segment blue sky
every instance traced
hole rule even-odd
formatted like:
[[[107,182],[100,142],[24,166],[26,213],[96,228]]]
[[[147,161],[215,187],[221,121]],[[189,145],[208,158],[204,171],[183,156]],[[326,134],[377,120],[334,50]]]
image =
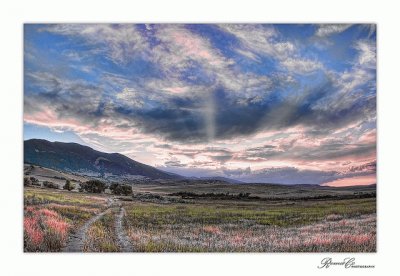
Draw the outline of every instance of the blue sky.
[[[203,24],[199,25],[169,24],[55,24],[44,25],[26,24],[24,31],[24,139],[39,138],[85,144],[102,151],[122,153],[138,161],[170,171],[190,176],[224,176],[251,182],[308,183],[323,183],[346,179],[354,184],[375,181],[376,147],[376,34],[375,25],[363,24],[348,25],[274,24]]]

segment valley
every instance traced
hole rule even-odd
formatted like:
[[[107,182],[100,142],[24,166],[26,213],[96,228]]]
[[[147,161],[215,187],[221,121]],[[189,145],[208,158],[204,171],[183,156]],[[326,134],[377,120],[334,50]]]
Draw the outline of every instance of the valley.
[[[221,177],[203,178],[187,178],[174,174],[167,173],[117,154],[102,153],[77,144],[53,143],[42,140],[25,141],[24,188],[24,252],[31,252],[376,252],[376,185],[335,187],[305,184],[287,185],[268,183],[245,183]]]
[[[132,185],[132,196],[113,195],[108,189],[100,194],[32,186],[25,187],[24,198],[24,251],[30,252],[218,252],[374,252],[376,248],[376,186],[336,188],[328,187],[313,188],[278,185],[257,185],[217,183],[203,183],[186,184],[178,183],[138,184]]]

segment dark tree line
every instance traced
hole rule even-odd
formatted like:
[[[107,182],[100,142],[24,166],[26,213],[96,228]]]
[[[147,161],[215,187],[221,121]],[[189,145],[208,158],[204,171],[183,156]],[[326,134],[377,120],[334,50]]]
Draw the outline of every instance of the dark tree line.
[[[127,196],[132,194],[132,188],[130,185],[115,183],[110,184],[112,185],[107,186],[107,184],[99,180],[91,180],[79,183],[79,192],[98,193],[104,193],[107,188],[109,188],[112,194],[119,195],[123,195]],[[24,177],[24,186],[30,186],[32,185],[41,186],[39,180],[33,177]],[[71,191],[75,189],[76,187],[68,178],[62,188],[65,190]],[[60,187],[56,184],[52,182],[48,181],[43,181],[42,183],[43,187],[54,189],[59,189]]]

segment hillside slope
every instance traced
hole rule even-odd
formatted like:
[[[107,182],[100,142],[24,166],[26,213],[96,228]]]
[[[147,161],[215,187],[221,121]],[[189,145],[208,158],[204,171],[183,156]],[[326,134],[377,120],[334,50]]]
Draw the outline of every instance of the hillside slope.
[[[114,176],[146,177],[153,179],[177,179],[181,178],[179,175],[171,174],[133,160],[121,154],[115,153],[106,153],[95,150],[89,147],[74,143],[50,142],[46,140],[38,139],[24,140],[24,163],[33,164],[53,169],[101,177]]]

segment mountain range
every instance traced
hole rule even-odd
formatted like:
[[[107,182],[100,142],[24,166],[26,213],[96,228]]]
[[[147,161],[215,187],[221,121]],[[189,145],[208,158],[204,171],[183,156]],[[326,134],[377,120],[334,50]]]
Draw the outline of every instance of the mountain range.
[[[89,147],[74,143],[52,142],[41,139],[32,139],[24,141],[24,163],[36,165],[61,171],[69,172],[96,177],[106,178],[121,177],[132,179],[148,178],[153,179],[182,179],[183,177],[178,175],[160,170],[148,165],[138,162],[118,153],[106,153],[95,150]]]

